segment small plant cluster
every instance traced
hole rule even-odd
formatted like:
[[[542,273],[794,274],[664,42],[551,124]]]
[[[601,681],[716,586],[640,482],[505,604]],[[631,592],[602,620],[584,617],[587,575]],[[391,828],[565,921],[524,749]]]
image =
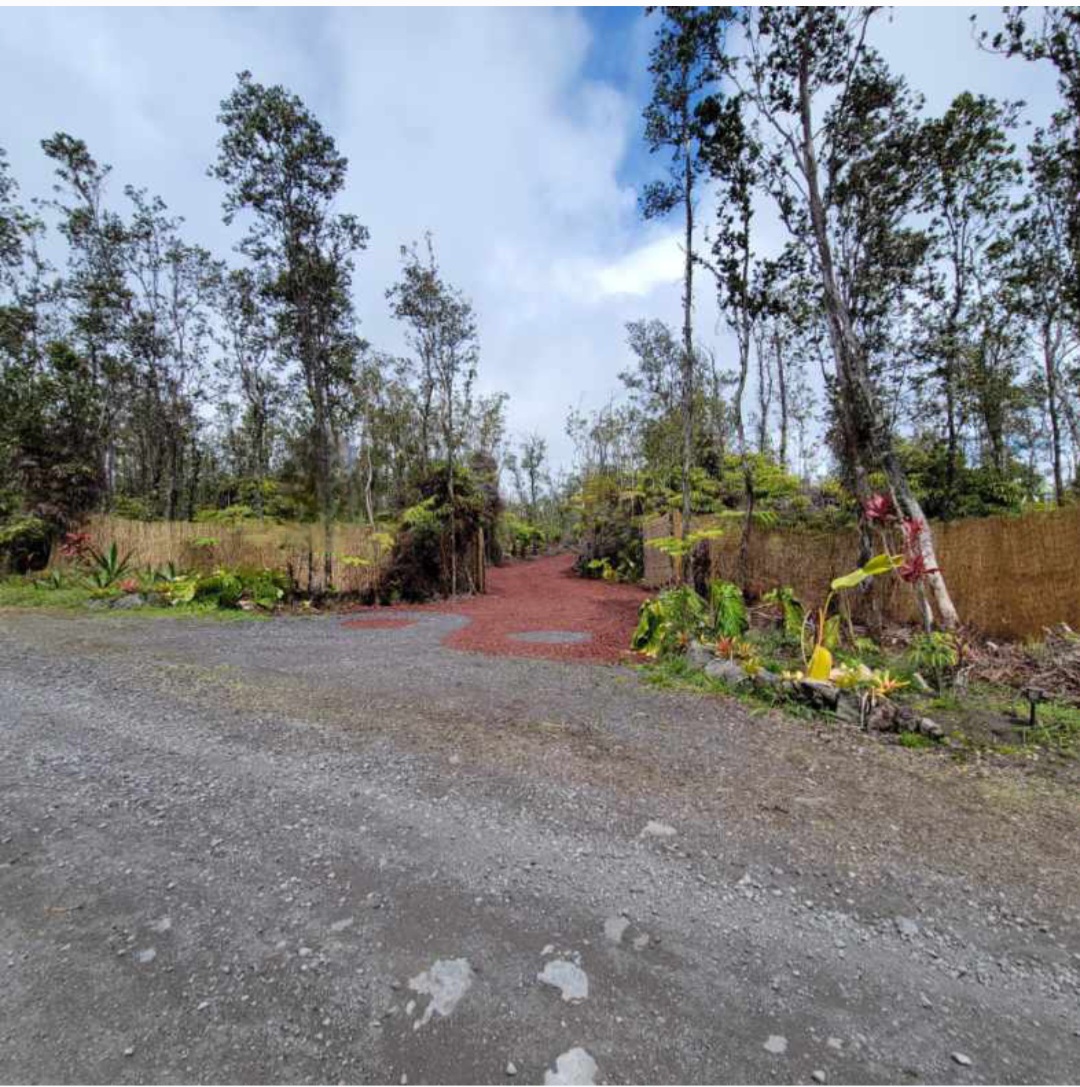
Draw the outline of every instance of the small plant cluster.
[[[961,656],[953,634],[933,631],[917,634],[904,661],[885,668],[881,649],[870,639],[858,636],[844,603],[846,593],[870,579],[902,572],[909,559],[906,554],[883,552],[851,572],[834,579],[824,600],[818,607],[806,607],[786,585],[765,594],[762,602],[774,617],[768,629],[751,630],[749,612],[739,586],[718,579],[710,582],[707,598],[686,585],[670,589],[642,605],[631,647],[662,663],[679,659],[729,688],[752,690],[774,702],[780,700],[819,710],[826,710],[862,726],[938,739],[943,733],[935,724],[898,705],[895,698],[917,680],[927,686],[919,671],[930,675],[939,691],[949,680]]]
[[[546,533],[538,526],[509,512],[504,512],[498,521],[503,550],[516,558],[524,558],[528,556],[536,556],[547,543]]]
[[[267,569],[245,568],[231,569],[220,567],[208,574],[178,569],[171,563],[161,567],[136,570],[131,553],[121,554],[115,541],[105,550],[96,549],[87,533],[69,533],[60,541],[59,554],[62,564],[34,583],[37,588],[52,591],[80,587],[89,589],[92,599],[115,600],[125,596],[143,598],[140,602],[171,606],[201,604],[221,608],[249,608],[272,609],[284,598],[289,587],[285,574]]]
[[[704,598],[690,586],[684,585],[668,590],[655,599],[646,601],[640,609],[639,622],[632,639],[632,648],[654,658],[685,652],[693,641],[716,643],[725,638],[730,646],[748,629],[749,621],[741,590],[731,583],[720,580],[710,582],[708,599]]]

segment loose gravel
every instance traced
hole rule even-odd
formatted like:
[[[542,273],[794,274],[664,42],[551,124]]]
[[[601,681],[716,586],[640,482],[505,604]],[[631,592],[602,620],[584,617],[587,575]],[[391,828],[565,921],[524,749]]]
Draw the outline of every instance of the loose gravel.
[[[855,731],[749,712],[734,701],[643,689],[629,669],[458,652],[448,646],[466,618],[422,609],[408,626],[363,632],[323,617],[233,625],[116,615],[0,614],[0,1081],[103,1082],[522,1082],[1073,1082],[1080,1063],[1079,801],[1052,783],[874,744]],[[575,967],[587,980],[587,997],[569,1003],[538,977],[555,961]]]

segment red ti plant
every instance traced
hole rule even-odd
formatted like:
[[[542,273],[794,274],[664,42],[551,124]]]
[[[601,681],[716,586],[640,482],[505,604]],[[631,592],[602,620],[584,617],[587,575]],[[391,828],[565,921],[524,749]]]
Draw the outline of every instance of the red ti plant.
[[[863,511],[867,521],[887,525],[895,522],[897,518],[897,512],[891,496],[886,494],[874,494],[863,503]]]
[[[863,512],[867,520],[880,526],[883,537],[894,526],[898,524],[902,538],[902,550],[903,560],[897,568],[897,572],[901,579],[915,588],[924,625],[928,633],[932,627],[932,613],[925,593],[924,582],[928,575],[938,572],[938,568],[927,566],[920,544],[926,523],[919,519],[900,519],[891,496],[886,494],[874,494],[863,503]]]
[[[62,558],[69,560],[80,561],[87,557],[92,550],[92,546],[90,534],[85,532],[68,532],[63,536],[59,548],[59,552]]]

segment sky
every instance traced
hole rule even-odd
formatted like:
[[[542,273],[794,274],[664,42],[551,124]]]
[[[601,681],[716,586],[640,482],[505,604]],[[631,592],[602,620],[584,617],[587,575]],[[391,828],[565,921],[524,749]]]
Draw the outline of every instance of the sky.
[[[640,188],[663,168],[643,145],[641,113],[650,93],[647,60],[655,23],[638,8],[194,8],[0,9],[0,99],[5,105],[0,140],[25,197],[48,194],[52,176],[39,141],[59,129],[85,140],[97,161],[112,164],[111,195],[120,207],[125,184],[148,188],[186,219],[186,237],[226,257],[240,235],[221,221],[221,185],[207,176],[219,133],[217,107],[246,68],[262,83],[282,83],[306,101],[349,159],[349,179],[338,209],[356,213],[372,235],[356,271],[356,303],[362,334],[378,349],[404,354],[403,334],[390,317],[384,293],[400,271],[400,247],[432,230],[443,273],[475,303],[481,337],[479,392],[507,391],[510,436],[539,432],[547,438],[553,467],[570,465],[572,450],[563,428],[569,407],[596,409],[620,390],[617,374],[629,364],[625,322],[653,316],[679,325],[681,257],[678,222],[643,222],[637,207]],[[878,18],[872,41],[938,113],[963,89],[1028,101],[1030,117],[1041,123],[1054,104],[1053,77],[1047,69],[984,54],[972,42],[969,8],[901,8]],[[731,349],[704,283],[695,314],[697,336],[716,351],[722,369]],[[994,28],[1001,8],[980,8],[980,24]]]

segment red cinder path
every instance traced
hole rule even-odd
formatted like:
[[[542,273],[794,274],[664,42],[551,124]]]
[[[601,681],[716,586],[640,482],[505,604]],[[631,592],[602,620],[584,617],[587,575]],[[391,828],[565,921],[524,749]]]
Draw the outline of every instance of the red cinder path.
[[[572,574],[574,555],[557,555],[488,568],[486,594],[425,605],[401,605],[401,610],[435,611],[466,616],[470,622],[447,636],[443,642],[451,648],[499,655],[597,662],[613,662],[633,658],[629,645],[639,608],[648,593],[639,587],[580,578]],[[516,641],[510,635],[531,632],[561,632],[590,635],[589,641],[565,644],[550,644]],[[364,609],[388,613],[398,609]]]

